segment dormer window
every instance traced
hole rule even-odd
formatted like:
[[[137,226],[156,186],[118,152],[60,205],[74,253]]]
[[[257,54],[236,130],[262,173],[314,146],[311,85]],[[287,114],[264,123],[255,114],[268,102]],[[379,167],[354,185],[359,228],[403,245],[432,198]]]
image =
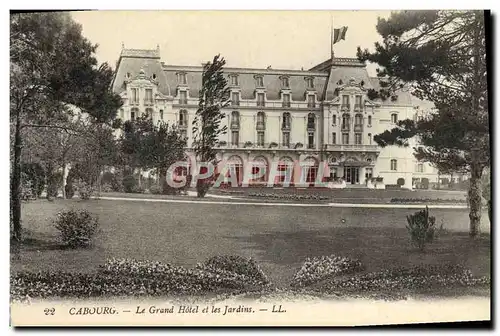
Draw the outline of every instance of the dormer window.
[[[283,102],[282,106],[285,107],[290,107],[291,103],[290,102],[290,94],[288,93],[287,93],[282,94]]]
[[[282,88],[287,89],[290,87],[289,84],[289,77],[287,76],[282,76],[281,79],[282,84]]]
[[[312,77],[307,77],[305,78],[307,89],[314,89],[314,78]]]
[[[152,77],[153,80],[156,80],[156,74],[153,74]]]
[[[182,72],[177,74],[178,78],[178,81],[179,85],[185,85],[187,84],[186,73],[184,72]]]
[[[233,74],[231,75],[230,76],[231,85],[233,86],[237,86],[239,85],[238,76],[239,75]]]
[[[231,105],[234,106],[238,106],[240,105],[239,96],[239,92],[232,92],[231,95]]]
[[[188,104],[187,103],[187,92],[185,91],[180,91],[179,94],[179,104],[184,105]]]
[[[130,72],[127,72],[126,74],[126,78],[129,79],[131,76]]]
[[[254,77],[256,82],[256,87],[259,88],[263,88],[264,86],[263,77],[262,75],[258,75]]]
[[[310,108],[314,108],[316,107],[315,96],[316,95],[310,94],[312,95],[308,95],[308,100],[307,98],[308,103],[308,107]]]
[[[258,93],[257,96],[257,106],[262,107],[266,106],[265,105],[265,94],[263,93]]]

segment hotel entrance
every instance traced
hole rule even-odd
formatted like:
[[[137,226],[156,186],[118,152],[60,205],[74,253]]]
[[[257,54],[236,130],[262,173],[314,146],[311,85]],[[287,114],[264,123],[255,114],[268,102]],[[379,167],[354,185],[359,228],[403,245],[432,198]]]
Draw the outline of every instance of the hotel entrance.
[[[359,167],[344,167],[344,179],[346,183],[355,184],[359,184]]]

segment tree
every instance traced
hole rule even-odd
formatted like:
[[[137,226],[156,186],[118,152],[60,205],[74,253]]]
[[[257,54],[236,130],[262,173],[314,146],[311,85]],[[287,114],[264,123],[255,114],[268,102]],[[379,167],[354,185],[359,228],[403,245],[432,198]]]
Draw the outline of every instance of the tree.
[[[382,147],[389,145],[410,146],[410,139],[415,138],[422,144],[415,149],[415,155],[418,160],[430,162],[442,171],[468,172],[470,176],[470,186],[468,192],[470,203],[470,236],[475,237],[479,233],[481,214],[481,178],[484,168],[490,165],[489,111],[488,106],[485,28],[485,14],[480,11],[405,11],[392,13],[389,19],[378,19],[377,31],[383,38],[383,43],[376,43],[374,52],[358,49],[358,59],[377,63],[380,67],[377,72],[381,82],[381,90],[369,92],[371,98],[391,99],[396,101],[399,90],[406,89],[418,98],[431,101],[436,110],[421,120],[401,120],[397,127],[374,137],[375,141]]]
[[[219,136],[227,132],[227,125],[221,126],[221,122],[226,117],[222,110],[229,105],[229,97],[230,91],[223,73],[223,68],[227,62],[217,54],[211,62],[205,63],[202,78],[202,86],[199,96],[199,106],[192,124],[192,129],[194,138],[193,145],[197,158],[201,163],[216,165],[216,148],[219,142]],[[197,197],[204,197],[210,187],[210,179],[197,179]],[[205,168],[200,166],[200,170]]]
[[[120,138],[120,146],[123,164],[129,167],[133,172],[136,168],[147,169],[155,169],[160,177],[160,182],[164,183],[168,168],[174,163],[186,159],[185,151],[186,141],[181,135],[177,127],[164,122],[160,121],[155,125],[150,116],[144,115],[135,120],[124,122],[122,126],[122,134]]]
[[[72,131],[72,127],[67,125],[68,115],[68,105],[77,106],[82,113],[87,113],[93,121],[102,123],[113,119],[121,103],[120,97],[111,93],[109,89],[113,76],[113,71],[106,63],[98,67],[94,54],[97,47],[84,38],[81,33],[81,26],[73,21],[69,13],[45,13],[31,13],[11,14],[10,19],[10,115],[13,143],[11,182],[11,213],[14,239],[21,240],[21,213],[20,196],[21,174],[21,159],[25,134],[26,130],[31,128],[56,129]]]

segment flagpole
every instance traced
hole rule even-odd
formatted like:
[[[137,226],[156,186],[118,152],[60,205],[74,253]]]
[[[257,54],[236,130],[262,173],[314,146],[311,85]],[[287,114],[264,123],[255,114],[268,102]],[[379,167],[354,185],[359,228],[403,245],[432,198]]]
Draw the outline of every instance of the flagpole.
[[[333,31],[334,27],[333,22],[334,21],[333,14],[331,14],[331,21],[330,19],[331,27],[330,31],[331,39],[330,37],[331,53],[331,60],[333,64],[334,53],[333,46]]]

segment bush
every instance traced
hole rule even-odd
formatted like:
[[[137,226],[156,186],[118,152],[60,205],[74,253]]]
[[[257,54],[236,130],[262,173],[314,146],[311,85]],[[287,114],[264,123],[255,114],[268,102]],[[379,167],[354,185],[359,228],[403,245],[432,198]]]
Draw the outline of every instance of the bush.
[[[23,163],[22,168],[23,177],[26,181],[30,181],[32,190],[33,197],[40,197],[44,189],[45,185],[45,172],[42,166],[38,163]]]
[[[133,193],[135,188],[137,184],[137,182],[134,176],[132,175],[128,175],[124,177],[122,182],[124,191],[126,193]]]
[[[76,187],[74,186],[72,182],[70,182],[66,184],[65,189],[65,195],[67,199],[70,199],[74,197]]]
[[[412,215],[408,215],[407,218],[408,225],[406,227],[410,236],[411,241],[421,250],[424,250],[426,244],[433,241],[435,237],[436,232],[436,228],[435,223],[436,221],[434,216],[429,216],[429,211],[427,205],[424,210],[419,211]]]
[[[422,188],[425,189],[429,189],[429,179],[427,178],[422,178],[421,183]]]
[[[151,185],[149,189],[150,193],[153,194],[161,194],[162,192],[162,188],[160,186],[156,185]]]
[[[333,255],[328,256],[307,258],[302,266],[293,277],[291,284],[292,287],[305,287],[323,280],[329,277],[344,274],[353,273],[362,270],[362,265],[359,260]]]
[[[163,181],[162,194],[167,195],[178,195],[180,192],[180,188],[176,188],[169,185],[167,181],[165,179],[164,183]]]
[[[302,195],[296,194],[291,194],[271,193],[249,193],[248,195],[249,197],[266,198],[284,200],[293,200],[297,201],[306,200],[327,200],[331,198],[328,196],[323,196],[315,194],[306,194]]]
[[[27,178],[26,174],[23,173],[21,178],[20,195],[20,199],[23,200],[31,200],[36,198],[36,193],[35,195],[34,189],[32,185],[32,181]]]
[[[50,198],[54,198],[58,196],[59,188],[60,185],[61,187],[63,177],[62,173],[58,172],[56,172],[49,176],[47,180],[47,197]]]
[[[115,174],[111,172],[104,172],[101,179],[101,186],[102,184],[101,190],[104,192],[110,192],[114,191],[117,192],[121,191],[122,187],[120,177],[119,179],[119,174]],[[110,188],[106,187],[106,189],[110,191],[104,191],[104,187],[106,184]]]
[[[98,226],[98,220],[94,217],[86,210],[67,210],[57,214],[57,218],[54,222],[55,227],[59,232],[62,243],[71,248],[90,246],[92,237],[96,233]]]
[[[397,181],[397,185],[402,186],[405,184],[405,179],[403,178],[398,178]]]
[[[78,191],[80,199],[85,200],[91,199],[90,198],[94,192],[95,191],[93,186],[90,185],[83,181],[80,181],[78,184]]]
[[[106,183],[101,186],[101,191],[106,193],[113,192],[114,190],[113,186],[111,184],[107,183]]]

